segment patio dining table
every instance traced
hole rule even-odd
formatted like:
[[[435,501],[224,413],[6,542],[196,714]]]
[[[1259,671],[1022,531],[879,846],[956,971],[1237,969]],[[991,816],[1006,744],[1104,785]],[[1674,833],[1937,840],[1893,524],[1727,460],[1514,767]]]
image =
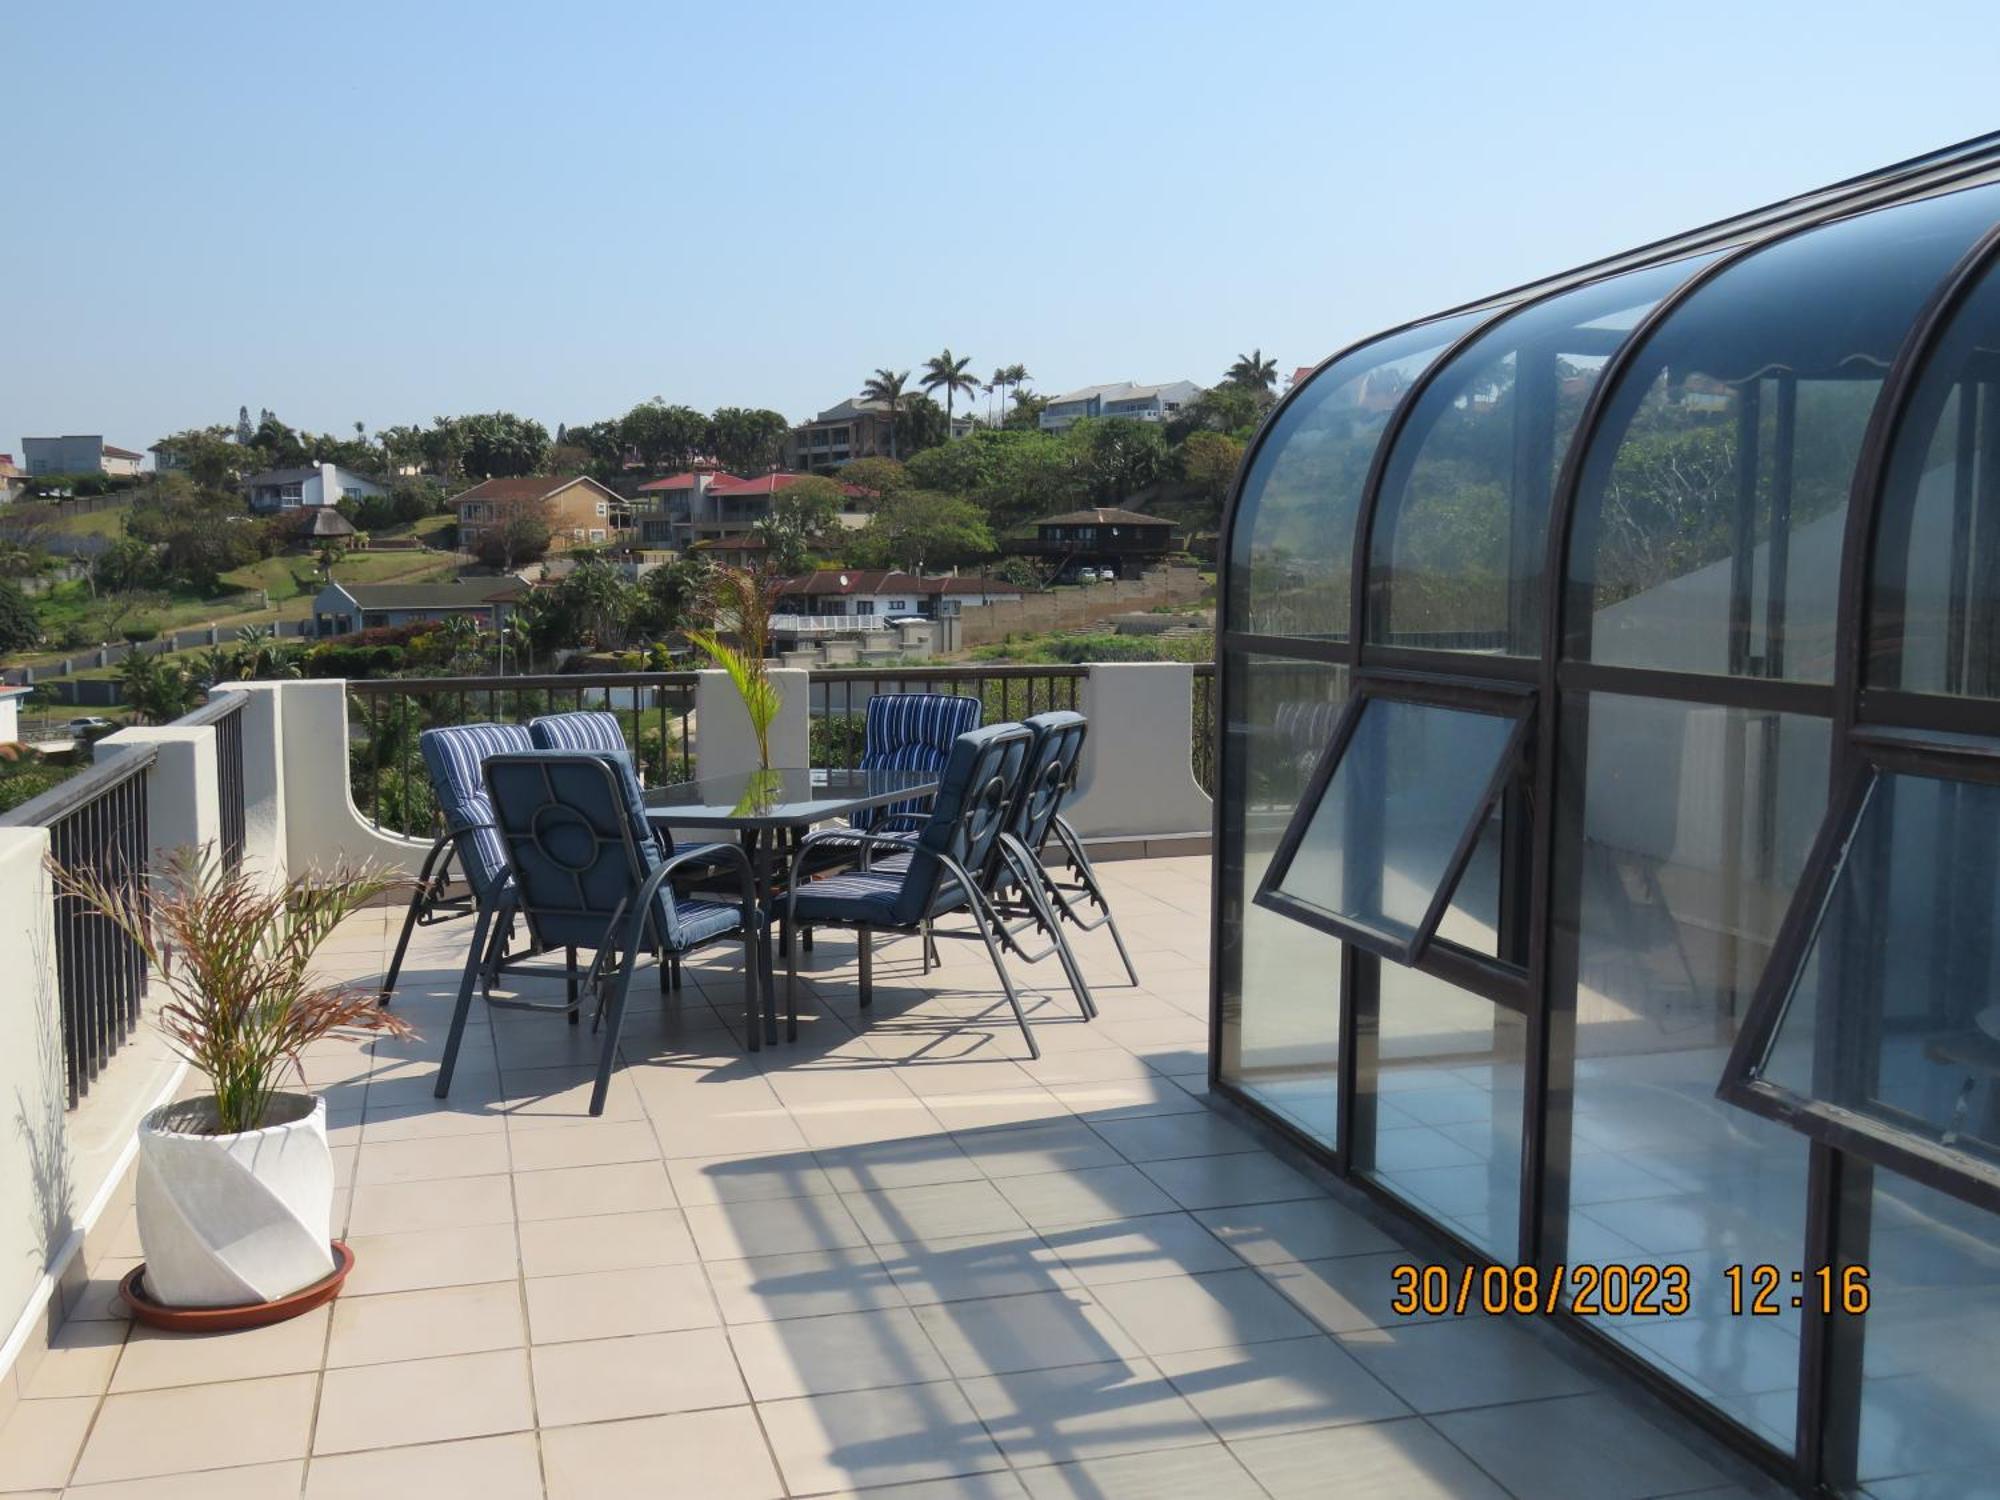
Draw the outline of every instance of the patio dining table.
[[[786,767],[713,776],[646,790],[645,805],[648,819],[674,829],[736,834],[750,861],[759,903],[770,914],[785,863],[777,857],[818,824],[846,817],[856,812],[929,796],[937,791],[941,780],[936,772],[919,770]],[[764,1041],[777,1042],[772,922],[766,922],[758,948]],[[761,1042],[753,1029],[748,1044],[756,1051]]]

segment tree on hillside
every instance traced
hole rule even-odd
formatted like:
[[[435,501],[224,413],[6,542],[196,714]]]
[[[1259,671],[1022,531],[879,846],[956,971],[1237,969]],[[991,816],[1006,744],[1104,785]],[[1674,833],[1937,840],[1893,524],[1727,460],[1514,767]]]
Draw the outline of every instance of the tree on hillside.
[[[477,480],[493,477],[512,477],[537,473],[545,461],[550,437],[541,423],[506,412],[496,412],[455,418],[460,440],[460,461],[466,477]]]
[[[569,619],[576,631],[600,650],[617,650],[624,646],[641,598],[638,587],[626,579],[618,566],[598,556],[581,559],[554,591],[557,605]]]
[[[780,413],[767,409],[724,407],[716,410],[710,420],[712,447],[715,457],[726,471],[749,476],[765,472],[781,461],[785,443],[791,431],[790,422]]]
[[[42,633],[33,604],[19,586],[11,582],[0,582],[0,658],[30,650],[39,643]]]
[[[257,454],[234,441],[229,427],[217,425],[169,434],[159,444],[173,453],[195,483],[205,489],[224,490],[232,488],[250,465],[255,463]]]
[[[955,357],[947,346],[940,354],[930,357],[925,363],[925,371],[919,382],[926,392],[934,395],[941,388],[945,395],[946,435],[950,435],[955,398],[959,393],[976,394],[980,385],[978,378],[970,373],[971,357]]]
[[[1073,424],[1063,438],[1081,456],[1092,499],[1101,504],[1122,504],[1130,495],[1155,483],[1164,475],[1170,461],[1165,438],[1158,424],[1115,418],[1088,418]]]
[[[491,519],[480,529],[472,549],[481,562],[505,573],[545,557],[552,541],[552,507],[545,497],[495,499],[487,502]]]
[[[907,486],[909,480],[905,466],[896,460],[872,456],[854,460],[840,470],[839,479],[841,483],[866,491],[869,495],[878,499]]]
[[[811,569],[841,529],[838,518],[845,496],[839,484],[826,478],[806,477],[786,487],[775,495],[769,514],[757,523],[756,532],[764,541],[770,568],[788,577]]]
[[[610,480],[622,470],[626,444],[622,421],[600,421],[592,423],[567,426],[564,434],[567,446],[584,454],[590,471],[602,479]]]
[[[687,553],[647,573],[640,583],[642,597],[634,624],[658,638],[689,628],[703,628],[712,622],[711,592],[716,569],[704,553]]]
[[[636,405],[618,422],[619,437],[634,449],[650,471],[686,469],[691,460],[707,450],[711,423],[705,415],[684,405],[669,405],[657,397]]]
[[[893,444],[903,455],[910,456],[945,443],[949,430],[945,409],[927,395],[915,393],[903,396],[902,408],[895,421]]]
[[[242,446],[247,447],[253,442],[255,430],[250,420],[247,405],[241,405],[239,409],[239,414],[233,433],[235,441]]]
[[[888,414],[891,426],[890,458],[899,458],[900,416],[906,397],[905,387],[910,371],[895,372],[887,368],[879,368],[864,383],[861,395],[866,400],[882,403]]]
[[[991,556],[997,547],[980,509],[966,499],[909,488],[881,501],[868,525],[846,546],[858,566],[905,569],[916,573]]]
[[[1205,430],[1191,433],[1178,451],[1183,476],[1199,493],[1217,518],[1229,487],[1233,481],[1244,453],[1244,445],[1226,434]]]
[[[1225,380],[1229,383],[1266,391],[1271,390],[1275,385],[1277,377],[1276,360],[1262,355],[1261,347],[1246,355],[1240,354],[1225,373]]]
[[[1049,404],[1051,398],[1037,393],[1016,388],[1013,394],[1012,406],[1002,423],[1007,429],[1039,430],[1039,416]]]
[[[1247,440],[1274,399],[1269,392],[1260,388],[1226,382],[1202,392],[1165,426],[1168,443],[1182,442],[1191,432],[1209,430]]]

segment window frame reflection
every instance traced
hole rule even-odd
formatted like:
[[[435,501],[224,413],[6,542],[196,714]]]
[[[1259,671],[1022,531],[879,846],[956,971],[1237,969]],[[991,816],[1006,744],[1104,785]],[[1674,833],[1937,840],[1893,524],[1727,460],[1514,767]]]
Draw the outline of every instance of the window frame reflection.
[[[1856,762],[1815,843],[1718,1086],[1720,1099],[1785,1125],[1812,1140],[1869,1161],[1993,1213],[2000,1213],[2000,1164],[1898,1125],[1883,1116],[1800,1092],[1763,1074],[1791,1001],[1814,954],[1840,880],[1848,869],[1862,820],[1887,777],[1898,776],[2000,788],[2000,739],[1861,727],[1850,736]],[[1853,1006],[1834,1005],[1830,1020],[1851,1023]],[[1821,1007],[1814,1024],[1830,1019],[1828,1009]]]
[[[1526,764],[1537,696],[1532,689],[1501,682],[1483,683],[1357,673],[1354,689],[1253,897],[1255,904],[1336,937],[1404,967],[1417,968],[1425,959],[1494,807]],[[1450,854],[1421,917],[1407,937],[1328,910],[1282,889],[1368,709],[1375,702],[1402,703],[1449,712],[1480,714],[1512,721],[1511,727]]]

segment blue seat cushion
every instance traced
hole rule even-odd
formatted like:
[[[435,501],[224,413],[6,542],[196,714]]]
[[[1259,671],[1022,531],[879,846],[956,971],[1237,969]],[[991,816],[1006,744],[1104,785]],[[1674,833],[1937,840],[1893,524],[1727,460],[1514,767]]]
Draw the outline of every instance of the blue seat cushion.
[[[816,880],[799,888],[794,913],[801,924],[817,922],[847,922],[877,926],[901,926],[895,910],[905,882],[905,871],[854,870]],[[964,905],[965,897],[954,880],[943,883],[931,905],[932,916]]]
[[[621,725],[613,713],[602,711],[579,711],[540,716],[532,720],[529,727],[536,749],[576,749],[624,752],[627,746]]]
[[[683,898],[675,902],[681,946],[685,948],[740,929],[742,913],[740,906],[705,899]]]

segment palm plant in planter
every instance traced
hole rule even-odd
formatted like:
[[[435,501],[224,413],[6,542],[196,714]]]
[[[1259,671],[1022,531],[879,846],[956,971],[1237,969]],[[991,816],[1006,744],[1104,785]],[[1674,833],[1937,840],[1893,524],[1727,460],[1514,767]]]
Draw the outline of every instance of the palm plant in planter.
[[[136,1202],[148,1301],[171,1308],[241,1308],[277,1302],[332,1276],[331,1219],[333,1176],[324,1101],[303,1090],[304,1049],[323,1038],[367,1033],[410,1034],[408,1022],[379,1006],[374,988],[320,981],[311,970],[315,953],[343,920],[403,882],[399,876],[343,868],[269,885],[246,871],[230,871],[210,851],[181,850],[150,878],[118,878],[56,865],[57,888],[110,921],[140,949],[170,997],[155,1020],[176,1052],[207,1078],[212,1092],[157,1108],[141,1122]],[[298,1091],[283,1088],[288,1072],[299,1079]]]
[[[769,731],[781,708],[781,696],[769,677],[768,648],[772,616],[779,582],[742,569],[721,568],[712,587],[717,623],[716,631],[688,630],[685,637],[729,675],[743,702],[759,748],[761,770],[770,770]],[[722,638],[725,633],[736,638],[733,645]]]

